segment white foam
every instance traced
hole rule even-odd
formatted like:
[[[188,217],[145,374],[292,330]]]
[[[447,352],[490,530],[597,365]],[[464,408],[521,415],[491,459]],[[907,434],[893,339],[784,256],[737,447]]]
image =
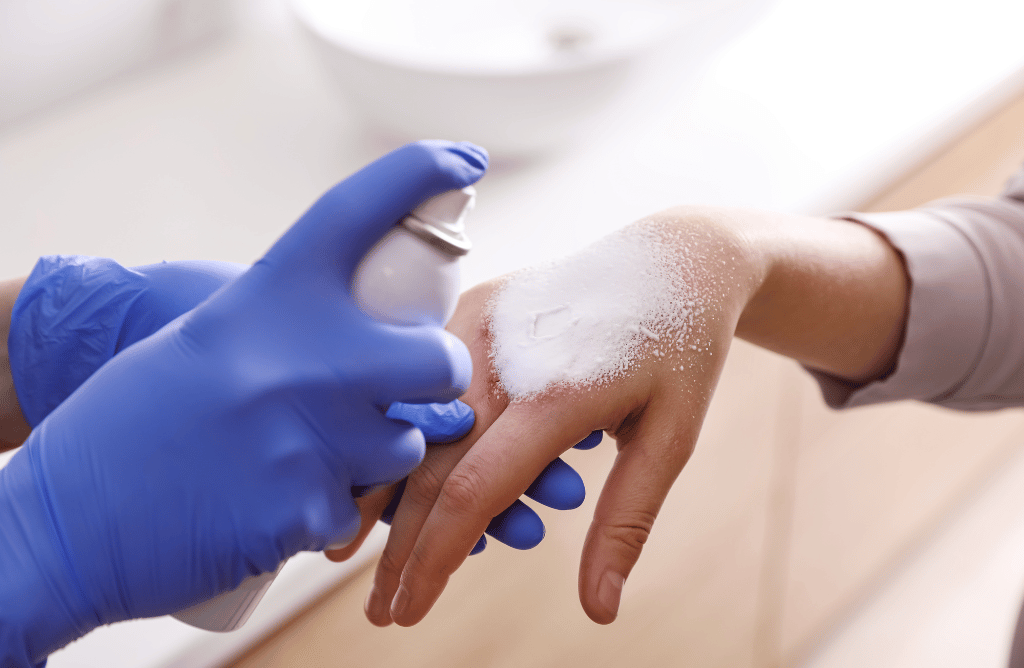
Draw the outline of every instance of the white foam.
[[[684,351],[695,350],[699,347],[693,339],[695,319],[704,311],[704,302],[692,280],[695,274],[686,255],[668,241],[668,232],[654,223],[632,225],[562,260],[530,268],[514,274],[496,291],[489,306],[489,322],[493,338],[491,359],[504,388],[512,398],[531,397],[555,385],[592,386],[626,375],[644,356],[664,357],[669,347]]]

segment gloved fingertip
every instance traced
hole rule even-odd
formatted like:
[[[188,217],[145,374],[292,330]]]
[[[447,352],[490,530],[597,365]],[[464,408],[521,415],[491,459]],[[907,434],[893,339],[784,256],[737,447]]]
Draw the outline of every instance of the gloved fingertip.
[[[454,144],[448,150],[452,153],[460,157],[470,165],[482,171],[487,169],[489,162],[489,154],[484,148],[470,142],[462,141]]]
[[[561,458],[557,458],[546,467],[525,492],[526,496],[555,510],[571,510],[579,507],[585,499],[586,490],[584,482],[579,474]]]
[[[575,449],[586,450],[596,447],[603,439],[603,430],[595,430],[589,435],[574,446]]]
[[[459,440],[469,433],[475,423],[475,413],[471,407],[461,401],[455,400],[447,403],[411,404],[399,402],[392,403],[385,414],[389,419],[400,420],[420,429],[429,444],[444,444]]]
[[[545,534],[545,527],[539,516],[527,506],[520,501],[516,501],[504,511],[491,520],[485,532],[505,544],[516,549],[524,550],[533,548],[541,542]]]
[[[361,519],[357,511],[353,516],[348,518],[344,524],[336,529],[335,535],[328,545],[324,549],[340,549],[352,543],[358,535],[361,525]]]
[[[485,536],[481,535],[471,551],[470,556],[478,554],[483,551],[486,547],[487,542]]]
[[[448,431],[445,440],[430,441],[441,444],[453,442],[461,439],[467,435],[472,429],[475,423],[475,413],[469,405],[457,400],[447,404],[449,413]]]

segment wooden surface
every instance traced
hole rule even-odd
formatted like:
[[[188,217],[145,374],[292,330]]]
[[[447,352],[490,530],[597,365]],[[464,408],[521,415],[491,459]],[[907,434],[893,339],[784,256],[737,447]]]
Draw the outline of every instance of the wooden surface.
[[[1024,442],[1024,412],[1013,410],[982,414],[962,414],[912,402],[835,413],[823,408],[816,386],[808,379],[803,379],[802,434],[792,462],[794,484],[787,571],[773,575],[782,579],[784,594],[778,608],[778,646],[765,665],[794,665],[823,638],[828,629],[846,613],[965,498]],[[1005,181],[1024,161],[1024,100],[1022,96],[864,208],[870,211],[903,210],[950,194],[995,195]]]
[[[688,666],[729,667],[793,665],[850,606],[1024,439],[1024,417],[1018,412],[964,416],[924,406],[900,405],[836,413],[825,410],[811,380],[790,362],[738,341],[734,346],[694,456],[667,501],[642,558],[625,589],[619,619],[607,628],[590,623],[580,608],[575,587],[579,552],[600,483],[615,451],[608,441],[592,452],[571,452],[567,457],[588,482],[588,502],[576,512],[539,511],[549,527],[546,540],[536,549],[521,553],[494,543],[463,566],[430,616],[417,627],[377,629],[364,620],[361,607],[372,575],[369,570],[342,586],[236,662],[234,668],[293,666]],[[871,209],[898,209],[955,192],[992,193],[1024,157],[1024,98],[877,200]]]

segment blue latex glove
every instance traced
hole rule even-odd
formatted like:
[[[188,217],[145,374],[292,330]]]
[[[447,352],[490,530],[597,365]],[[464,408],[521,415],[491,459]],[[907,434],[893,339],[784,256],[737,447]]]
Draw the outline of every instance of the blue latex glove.
[[[247,270],[247,265],[209,261],[168,262],[129,269],[110,259],[68,255],[55,255],[40,258],[20,291],[12,313],[12,322],[8,343],[12,376],[22,412],[30,425],[35,427],[90,376],[118,352],[154,333],[173,319],[194,308],[218,289]]]
[[[210,261],[179,261],[127,268],[110,259],[81,256],[57,255],[40,258],[20,292],[13,311],[9,346],[12,374],[22,410],[30,425],[36,426],[93,373],[117,353],[152,334],[172,320],[199,305],[214,292],[247,270],[247,265]],[[422,430],[427,443],[446,443],[460,439],[473,427],[474,415],[470,406],[457,401],[446,404],[392,404],[386,416],[403,420]],[[526,495],[556,510],[577,508],[585,497],[585,486],[579,475],[560,459],[543,471]],[[536,546],[544,532],[542,520],[523,503],[516,503],[498,517],[487,532],[500,541],[522,550]],[[482,536],[476,552],[483,550],[486,541]]]
[[[357,532],[360,517],[349,491],[352,485],[377,485],[402,479],[421,461],[425,444],[420,430],[385,417],[381,408],[395,402],[448,402],[465,390],[471,376],[469,352],[454,336],[432,326],[400,327],[378,323],[358,310],[348,288],[360,259],[402,216],[428,197],[475,182],[483,173],[487,157],[473,145],[430,142],[405,146],[361,170],[329,191],[251,268],[198,307],[112,358],[40,423],[0,476],[0,664],[28,666],[101,624],[176,611],[234,587],[249,576],[275,570],[282,561],[300,550],[318,551]]]

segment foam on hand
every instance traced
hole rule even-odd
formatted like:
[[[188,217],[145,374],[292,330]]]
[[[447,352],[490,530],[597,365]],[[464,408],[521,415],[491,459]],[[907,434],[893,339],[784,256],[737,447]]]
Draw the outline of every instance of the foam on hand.
[[[628,227],[562,260],[533,267],[513,274],[496,290],[489,305],[489,325],[493,339],[491,357],[500,382],[511,398],[529,398],[557,385],[590,386],[603,384],[629,373],[645,355],[663,356],[673,349],[684,352],[698,349],[696,322],[704,310],[704,301],[691,279],[695,274],[689,258],[672,243],[669,229],[649,222]]]

